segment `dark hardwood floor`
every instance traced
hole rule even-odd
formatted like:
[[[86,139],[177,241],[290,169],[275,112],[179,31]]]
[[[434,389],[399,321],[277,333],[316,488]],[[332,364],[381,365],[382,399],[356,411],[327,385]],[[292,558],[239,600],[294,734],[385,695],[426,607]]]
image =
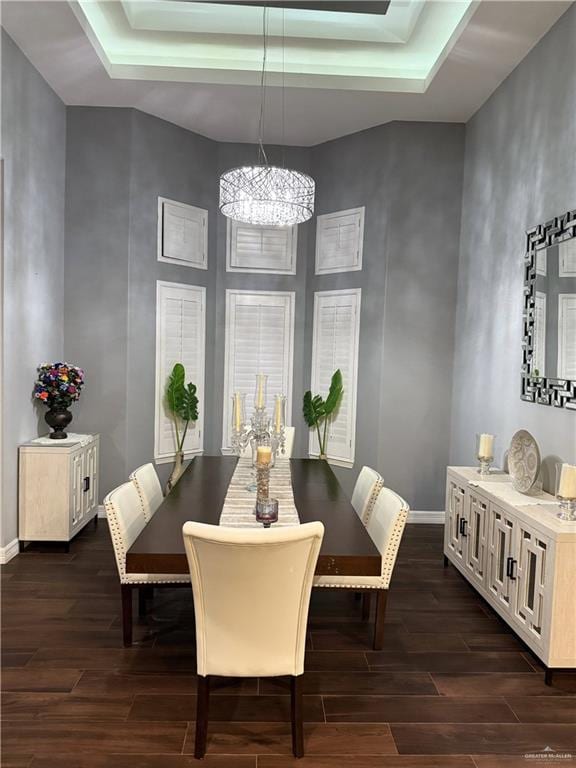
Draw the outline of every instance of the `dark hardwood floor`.
[[[300,762],[290,756],[289,681],[281,679],[218,680],[212,699],[206,765],[227,768],[286,768],[293,765],[327,768],[516,768],[553,763],[524,756],[550,748],[557,752],[553,765],[576,766],[576,675],[557,675],[553,687],[545,687],[541,666],[452,567],[442,568],[441,526],[408,525],[388,601],[385,650],[369,651],[372,628],[361,621],[361,603],[348,593],[316,592],[313,597],[304,684],[306,758]],[[2,568],[3,766],[15,768],[194,768],[195,661],[191,593],[185,590],[158,591],[147,617],[134,627],[137,642],[131,650],[121,647],[120,596],[113,554],[104,520],[96,530],[91,525],[72,543],[69,554],[38,547],[19,556]]]

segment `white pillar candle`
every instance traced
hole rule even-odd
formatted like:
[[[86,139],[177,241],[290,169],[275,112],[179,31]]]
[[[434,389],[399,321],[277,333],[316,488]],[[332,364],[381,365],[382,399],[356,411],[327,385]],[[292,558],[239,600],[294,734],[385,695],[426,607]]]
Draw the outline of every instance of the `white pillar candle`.
[[[236,431],[240,431],[241,427],[241,412],[240,397],[240,393],[236,392],[234,399],[234,422]]]
[[[576,499],[576,465],[563,464],[561,468],[558,490],[558,496],[565,499]]]
[[[276,433],[280,433],[281,428],[282,424],[281,425],[282,419],[282,396],[277,394],[275,402],[275,429]]]
[[[260,408],[264,407],[264,374],[257,374],[257,388],[256,407]]]
[[[478,458],[489,459],[493,458],[494,435],[485,433],[482,433],[479,439],[478,454]]]

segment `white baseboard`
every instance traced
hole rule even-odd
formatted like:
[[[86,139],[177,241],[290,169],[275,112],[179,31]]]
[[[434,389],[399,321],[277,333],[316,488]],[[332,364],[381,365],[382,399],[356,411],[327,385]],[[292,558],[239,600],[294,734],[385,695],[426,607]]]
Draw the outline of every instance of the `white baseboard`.
[[[99,505],[98,508],[98,518],[106,518],[106,513],[104,505]]]
[[[0,564],[5,564],[15,557],[19,552],[19,541],[16,537],[14,540],[4,547],[0,548]]]
[[[411,510],[409,513],[407,523],[428,524],[444,524],[445,520],[445,511],[423,511]]]

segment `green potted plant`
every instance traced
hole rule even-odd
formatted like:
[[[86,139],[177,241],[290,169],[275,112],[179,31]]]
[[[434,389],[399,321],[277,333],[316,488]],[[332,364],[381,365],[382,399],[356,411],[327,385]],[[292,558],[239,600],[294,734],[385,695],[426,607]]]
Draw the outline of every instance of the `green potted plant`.
[[[336,410],[344,393],[341,370],[337,369],[332,376],[327,398],[324,400],[321,395],[313,395],[309,389],[304,395],[303,402],[303,412],[304,418],[308,427],[316,429],[319,443],[319,457],[326,460],[327,454],[327,425],[331,416]],[[321,424],[323,424],[323,430],[321,433]]]
[[[168,379],[165,399],[166,407],[172,418],[174,423],[176,442],[176,449],[174,465],[166,486],[166,494],[170,492],[176,484],[184,471],[184,444],[190,422],[195,422],[198,418],[198,398],[196,394],[197,388],[193,383],[185,384],[185,367],[180,363],[176,363]]]

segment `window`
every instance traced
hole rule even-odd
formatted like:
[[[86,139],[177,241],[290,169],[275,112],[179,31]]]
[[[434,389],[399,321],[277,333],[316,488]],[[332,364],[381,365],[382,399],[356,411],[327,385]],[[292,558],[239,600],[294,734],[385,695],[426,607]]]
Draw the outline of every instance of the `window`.
[[[558,378],[576,381],[576,294],[559,294],[559,301],[558,324]]]
[[[364,231],[364,207],[317,216],[316,249],[316,274],[323,274],[362,270],[363,237]]]
[[[181,284],[157,281],[156,374],[155,443],[155,457],[158,462],[173,460],[176,448],[176,441],[173,421],[166,410],[164,400],[167,380],[175,363],[180,362],[184,365],[186,372],[186,383],[191,382],[196,385],[199,402],[199,417],[197,423],[189,425],[184,448],[185,455],[200,453],[203,447],[204,385],[205,351],[205,288]]]
[[[537,291],[535,295],[534,326],[534,342],[532,368],[533,371],[537,370],[539,376],[544,377],[545,373],[546,330],[547,315],[546,300],[546,293]]]
[[[234,272],[289,274],[296,274],[297,234],[297,226],[283,228],[275,227],[263,227],[245,224],[228,219],[227,228],[227,271]]]
[[[158,261],[203,269],[207,269],[207,246],[208,212],[200,208],[159,197],[158,202]]]
[[[336,464],[349,467],[354,465],[358,361],[361,289],[315,292],[312,363],[312,376],[311,387],[313,394],[319,393],[326,397],[332,375],[336,369],[340,368],[343,378],[344,393],[338,409],[328,428],[328,458]],[[311,430],[309,447],[310,455],[318,455],[318,445],[316,433]]]
[[[271,415],[275,395],[281,393],[287,396],[286,419],[290,422],[292,387],[294,318],[295,293],[291,292],[270,292],[226,290],[226,329],[225,376],[223,418],[223,450],[230,449],[231,398],[236,391],[246,394],[247,418],[251,415],[257,373],[268,374],[267,407]]]

